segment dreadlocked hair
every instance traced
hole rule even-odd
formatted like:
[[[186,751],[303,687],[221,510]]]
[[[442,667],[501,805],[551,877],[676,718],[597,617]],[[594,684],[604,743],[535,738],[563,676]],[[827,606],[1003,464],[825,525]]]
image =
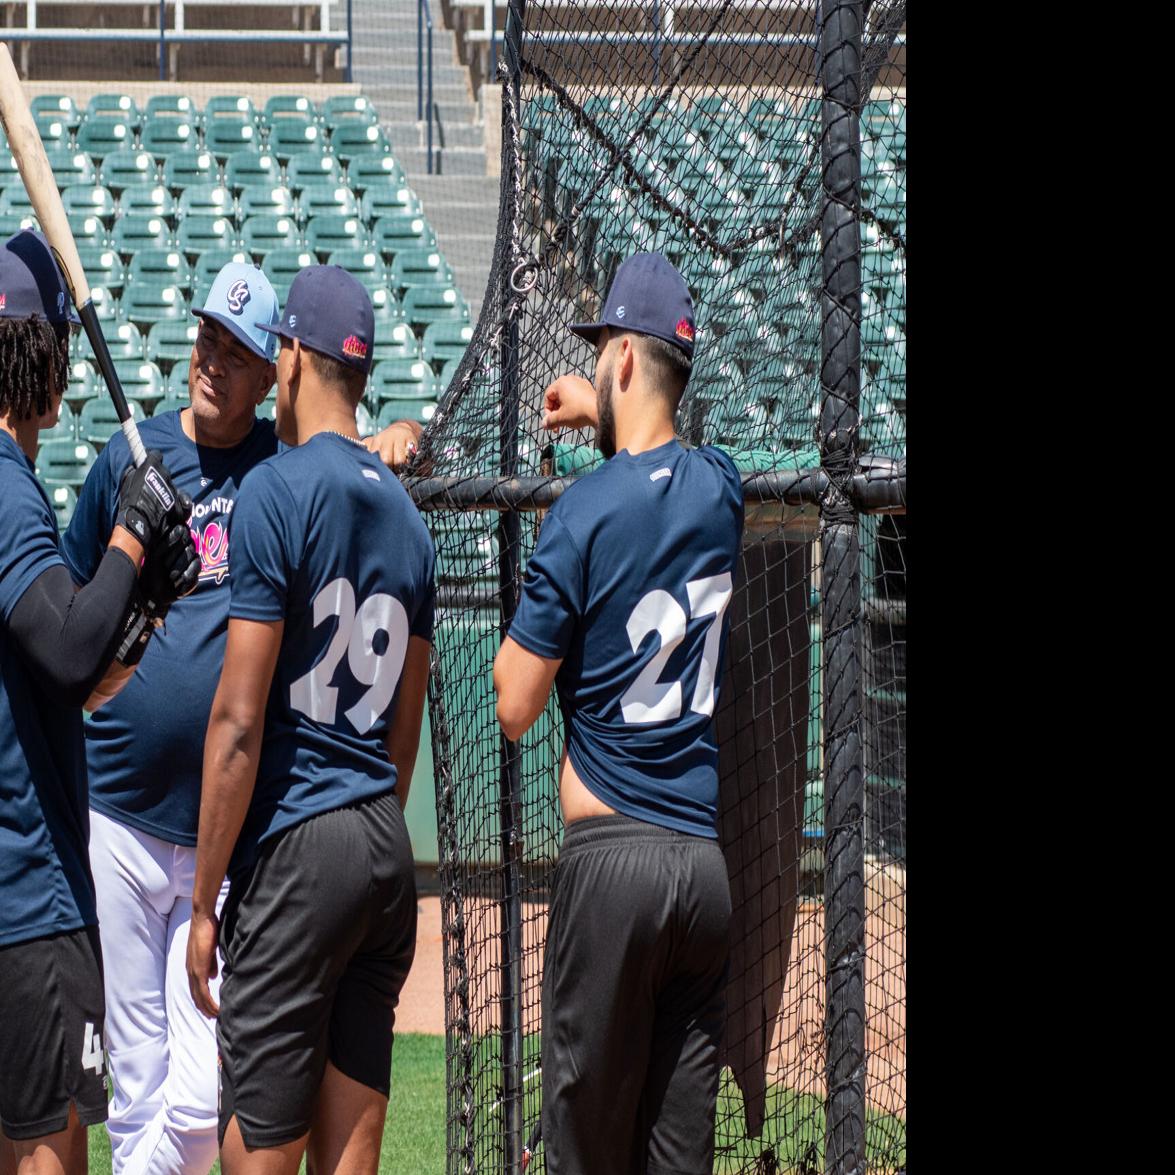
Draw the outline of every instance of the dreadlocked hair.
[[[58,328],[34,314],[27,318],[0,318],[0,413],[21,422],[42,415],[51,408],[50,375],[54,374],[57,389],[64,393],[68,380],[68,328]]]

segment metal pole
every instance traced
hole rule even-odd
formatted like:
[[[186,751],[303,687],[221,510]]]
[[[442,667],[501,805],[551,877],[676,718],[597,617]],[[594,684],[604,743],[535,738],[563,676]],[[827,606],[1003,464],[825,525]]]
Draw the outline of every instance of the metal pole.
[[[862,12],[860,0],[821,0],[822,94],[822,241],[823,263],[821,365],[822,404],[819,431],[822,464],[830,485],[820,508],[823,574],[825,826],[826,1098],[825,1175],[865,1175],[865,996],[864,779],[861,730],[862,658],[863,634],[858,521],[850,490],[857,463],[860,373],[859,134]]]
[[[525,1141],[523,1134],[522,936],[521,917],[521,878],[523,853],[521,811],[520,746],[501,736],[500,806],[502,872],[501,903],[501,1011],[503,1154],[505,1175],[520,1175]],[[518,318],[514,316],[503,333],[499,357],[502,380],[500,424],[500,470],[503,476],[517,477],[520,382]],[[498,530],[502,638],[506,635],[517,606],[517,589],[521,576],[521,529],[519,512],[510,510],[501,513]],[[504,48],[514,103],[518,106],[521,74],[521,40],[524,0],[509,0]],[[506,88],[502,92],[503,153],[511,181],[502,186],[512,224],[520,213],[515,199],[517,154],[512,121],[508,116]],[[501,304],[504,309],[512,298],[510,258],[501,268]]]
[[[159,7],[159,80],[164,82],[167,78],[167,58],[165,33],[166,29],[165,6],[165,0],[160,0]]]
[[[418,109],[417,118],[419,122],[423,117],[423,21],[422,6],[425,0],[418,0],[417,43],[417,105]]]
[[[353,39],[352,35],[353,23],[352,0],[347,0],[347,63],[345,75],[345,79],[347,83],[351,83],[353,79],[352,74]]]
[[[428,14],[427,27],[428,49],[428,62],[427,71],[428,77],[427,124],[427,168],[428,174],[432,174],[434,169],[433,162],[433,122],[434,118],[433,75],[433,25],[431,19],[431,14]]]
[[[651,12],[651,18],[654,37],[652,54],[653,62],[654,85],[660,85],[661,29],[661,18],[658,0],[654,0]]]

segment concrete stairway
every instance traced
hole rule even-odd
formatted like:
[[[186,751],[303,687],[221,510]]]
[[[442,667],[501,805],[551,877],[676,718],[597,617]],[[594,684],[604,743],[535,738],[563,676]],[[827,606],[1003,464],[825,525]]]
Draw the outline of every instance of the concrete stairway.
[[[443,27],[440,0],[427,0],[433,23],[433,94],[443,130],[444,146],[436,154],[439,174],[428,175],[427,126],[417,118],[417,0],[368,0],[354,6],[353,77],[374,103],[395,152],[424,205],[425,214],[437,232],[438,244],[453,268],[458,286],[470,303],[474,322],[480,310],[493,252],[498,206],[498,176],[487,174],[485,131],[470,86],[469,71],[458,61],[454,35]],[[434,122],[434,146],[440,142]]]

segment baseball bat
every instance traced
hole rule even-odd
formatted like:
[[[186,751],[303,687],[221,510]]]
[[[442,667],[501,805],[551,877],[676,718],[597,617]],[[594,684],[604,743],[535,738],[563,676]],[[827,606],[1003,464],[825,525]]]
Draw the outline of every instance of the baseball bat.
[[[7,44],[0,41],[0,118],[27,192],[45,237],[55,257],[94,352],[136,466],[144,464],[146,454],[100,326],[77,248],[51,168]]]

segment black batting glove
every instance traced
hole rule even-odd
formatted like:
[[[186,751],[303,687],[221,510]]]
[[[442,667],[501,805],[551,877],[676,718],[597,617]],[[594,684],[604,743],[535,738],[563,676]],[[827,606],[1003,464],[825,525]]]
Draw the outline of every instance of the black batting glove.
[[[195,589],[201,569],[201,562],[186,521],[173,525],[150,550],[140,573],[139,585],[148,614],[157,619],[162,619],[172,603]],[[186,500],[189,512],[191,507],[190,499],[181,492],[181,497]]]
[[[187,510],[191,508],[190,500],[180,494],[163,462],[162,455],[158,450],[150,450],[142,467],[128,467],[121,480],[115,524],[124,527],[149,550],[173,524],[185,521],[182,501],[187,500]]]

